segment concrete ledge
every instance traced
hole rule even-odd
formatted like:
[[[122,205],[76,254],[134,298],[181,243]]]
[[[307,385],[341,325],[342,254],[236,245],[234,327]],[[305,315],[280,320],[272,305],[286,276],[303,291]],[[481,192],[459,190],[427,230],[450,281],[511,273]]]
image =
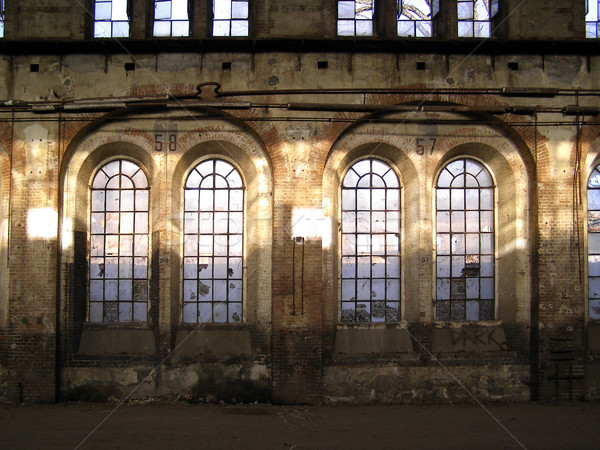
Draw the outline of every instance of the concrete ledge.
[[[432,328],[432,352],[438,352],[484,351],[505,351],[509,349],[504,330],[501,325],[493,326],[470,326],[455,328]]]
[[[148,329],[83,329],[79,349],[80,354],[133,354],[154,355],[156,352],[155,340],[153,331]]]
[[[185,356],[194,356],[203,354],[226,355],[248,355],[252,353],[251,346],[250,331],[245,329],[209,330],[200,329],[198,330],[178,330],[176,336],[176,345],[177,349],[174,354]]]
[[[402,329],[340,329],[336,331],[335,342],[335,353],[357,354],[366,353],[404,353],[413,351],[411,339],[408,333]]]

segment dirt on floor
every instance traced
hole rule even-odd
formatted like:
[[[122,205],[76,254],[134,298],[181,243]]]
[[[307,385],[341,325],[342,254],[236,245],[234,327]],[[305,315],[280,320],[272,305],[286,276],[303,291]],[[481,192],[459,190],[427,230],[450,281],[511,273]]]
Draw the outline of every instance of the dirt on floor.
[[[600,403],[543,404],[525,403],[480,406],[456,405],[428,406],[333,406],[207,405],[162,402],[158,404],[72,403],[0,407],[0,448],[13,449],[133,449],[199,449],[255,448],[260,449],[364,449],[369,448],[468,449],[524,448],[531,449],[600,449]]]

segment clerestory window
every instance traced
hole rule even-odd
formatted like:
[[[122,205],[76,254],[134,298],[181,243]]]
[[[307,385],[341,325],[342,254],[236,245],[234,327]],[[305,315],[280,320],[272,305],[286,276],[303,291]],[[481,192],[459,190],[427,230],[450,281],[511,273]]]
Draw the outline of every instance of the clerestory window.
[[[494,187],[492,177],[486,168],[478,161],[466,158],[453,161],[446,165],[439,176],[436,188],[436,307],[435,316],[437,321],[464,321],[493,320],[495,315],[494,250]]]
[[[153,36],[158,37],[185,37],[190,35],[189,8],[189,0],[156,0],[154,3],[154,15]]]
[[[586,14],[585,18],[586,24],[586,38],[600,38],[600,19],[599,15],[600,5],[600,0],[586,0]]]
[[[388,164],[380,160],[371,158],[358,161],[350,168],[344,177],[341,189],[341,322],[396,322],[400,320],[400,283],[401,265],[400,242],[400,187],[397,175]]]
[[[183,323],[241,323],[243,319],[243,237],[244,215],[244,185],[239,172],[228,162],[218,159],[211,159],[200,163],[192,170],[187,178],[184,189],[183,254]]]
[[[592,172],[587,185],[587,194],[588,214],[587,221],[588,243],[588,298],[589,318],[596,320],[600,319],[600,166],[597,166]]]
[[[373,21],[374,7],[373,0],[358,0],[354,1],[340,0],[338,3],[338,9],[337,32],[338,36],[373,36]]]
[[[4,0],[0,0],[0,38],[4,38],[4,30],[5,12],[5,2]]]
[[[213,36],[230,36],[234,37],[239,36],[249,36],[249,0],[213,0],[213,13],[212,32]]]
[[[91,187],[90,235],[89,252],[89,322],[96,323],[146,322],[148,309],[149,216],[149,189],[146,176],[137,164],[126,160],[115,160],[106,164],[99,169],[93,179]]]
[[[94,22],[93,37],[98,38],[123,37],[129,37],[129,25],[128,4],[127,0],[95,0],[94,5]]]
[[[398,36],[407,37],[432,37],[433,33],[433,18],[439,11],[439,0],[398,0],[397,32]]]
[[[492,34],[492,19],[498,12],[498,0],[457,0],[458,28],[458,37],[466,37],[489,38]]]

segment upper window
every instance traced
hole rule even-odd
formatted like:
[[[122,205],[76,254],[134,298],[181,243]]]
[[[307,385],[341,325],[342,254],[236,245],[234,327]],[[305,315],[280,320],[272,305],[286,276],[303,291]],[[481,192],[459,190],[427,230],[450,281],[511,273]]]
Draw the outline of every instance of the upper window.
[[[94,23],[93,36],[96,38],[129,37],[129,21],[127,0],[95,0],[94,11]]]
[[[184,186],[184,218],[183,229],[184,233],[183,256],[183,323],[242,323],[243,260],[244,186],[239,172],[229,163],[218,159],[211,159],[198,164],[190,173]]]
[[[397,32],[398,36],[409,37],[432,37],[432,20],[439,10],[439,0],[398,0]]]
[[[148,261],[149,249],[148,234],[149,220],[148,216],[149,194],[147,179],[144,173],[135,163],[125,160],[117,160],[108,163],[98,170],[92,182],[91,190],[89,264],[89,321],[102,323],[135,322],[146,322],[148,307]]]
[[[374,9],[373,0],[360,0],[352,1],[340,0],[338,3],[338,10],[337,33],[340,36],[373,36],[373,17]]]
[[[597,320],[600,319],[600,171],[598,165],[593,171],[589,179],[587,187],[588,213],[587,221],[588,241],[588,296],[589,318]]]
[[[0,38],[3,38],[4,36],[4,15],[5,9],[4,0],[0,0]]]
[[[493,320],[495,315],[494,252],[494,188],[491,176],[485,167],[477,161],[470,159],[459,159],[448,164],[439,175],[436,191],[436,321],[462,321]]]
[[[586,0],[586,14],[585,18],[586,22],[586,38],[596,38],[600,37],[600,19],[599,17],[600,1],[596,0]]]
[[[457,0],[458,28],[458,37],[471,37],[486,38],[491,37],[492,32],[491,25],[492,19],[498,11],[498,0]]]
[[[341,193],[341,322],[396,322],[400,319],[400,188],[397,175],[388,164],[376,159],[366,159],[357,162],[350,168],[343,179]]]
[[[189,21],[188,0],[156,0],[154,3],[154,15],[153,36],[158,37],[176,37],[189,36]]]
[[[249,36],[249,4],[248,0],[213,0],[213,36]]]

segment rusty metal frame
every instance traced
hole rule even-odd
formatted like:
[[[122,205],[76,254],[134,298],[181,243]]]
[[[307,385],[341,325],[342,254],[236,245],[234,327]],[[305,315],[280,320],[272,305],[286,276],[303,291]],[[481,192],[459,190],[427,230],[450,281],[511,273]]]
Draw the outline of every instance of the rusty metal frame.
[[[354,300],[340,300],[342,313],[341,318],[342,322],[396,322],[400,320],[401,288],[401,272],[402,260],[400,248],[401,243],[400,234],[400,221],[397,225],[397,232],[387,231],[388,213],[398,213],[400,218],[401,204],[400,185],[398,177],[390,165],[383,161],[373,158],[368,158],[356,162],[348,171],[341,185],[342,197],[344,191],[355,191],[353,209],[345,209],[342,202],[341,209],[342,214],[341,227],[341,236],[342,240],[341,253],[342,270],[340,276],[342,286],[345,280],[354,280]],[[359,284],[361,279],[371,283],[375,280],[383,280],[384,290],[384,299],[374,299],[372,283],[370,291],[369,300],[358,300]],[[382,258],[386,266],[389,258],[398,258],[398,277],[388,276],[387,266],[382,277],[373,277],[374,257]],[[384,190],[385,210],[372,210],[373,189]],[[369,212],[369,233],[358,232],[358,212]],[[384,255],[373,255],[372,240],[373,235],[383,235],[384,249]],[[369,257],[369,278],[359,278],[358,266],[359,257]],[[383,187],[373,188],[370,180],[368,188],[357,186],[365,176],[371,177],[376,176],[382,179]],[[360,190],[369,192],[369,210],[358,209],[358,194]],[[345,232],[343,214],[346,212],[354,212],[354,232]],[[368,235],[370,248],[367,254],[360,254],[358,247],[358,235]],[[382,232],[373,232],[374,223],[373,212],[383,213],[385,219]],[[344,277],[343,264],[345,258],[353,258],[354,270],[354,277]],[[398,284],[397,300],[390,300],[388,293],[388,280],[397,280]],[[344,235],[353,235],[355,243],[354,251],[345,253],[343,243]],[[384,309],[383,314],[383,320],[373,320],[373,307],[376,302],[383,302]],[[389,249],[388,238],[389,234],[395,234],[398,239],[398,253],[388,254]],[[398,209],[388,209],[388,196],[391,191],[396,191],[398,198]],[[354,303],[354,312],[352,318],[344,318],[343,303]],[[356,165],[365,161],[369,162],[369,171],[361,176],[354,169]],[[345,185],[346,178],[352,170],[358,177],[356,184],[350,187]],[[373,172],[373,161],[387,165],[387,171],[381,174]],[[397,186],[389,187],[383,178],[389,171],[394,175]],[[388,304],[398,304],[398,310],[395,317],[389,317],[388,312]],[[362,302],[370,305],[368,317],[363,314],[359,314],[359,306]]]
[[[244,236],[243,227],[245,207],[244,206],[245,196],[243,180],[239,171],[229,162],[218,158],[214,158],[200,162],[189,174],[184,187],[184,196],[186,191],[198,191],[198,203],[197,208],[188,210],[184,199],[184,216],[183,229],[184,243],[187,236],[199,238],[195,256],[185,254],[185,244],[184,247],[183,262],[185,266],[187,258],[195,258],[196,262],[195,277],[187,277],[184,268],[182,280],[182,300],[184,308],[188,305],[196,304],[196,321],[186,320],[185,316],[181,318],[186,323],[242,323],[243,306]],[[215,255],[215,236],[226,236],[227,244],[226,255]],[[210,255],[201,255],[200,242],[201,236],[212,236],[212,251]],[[227,187],[201,187],[202,181],[209,177],[220,177],[224,180]],[[225,277],[215,277],[215,258],[225,258],[227,268]],[[227,191],[228,206],[224,209],[217,209],[215,204],[217,191]],[[227,219],[226,231],[222,233],[215,232],[217,213],[226,213]],[[186,213],[196,213],[197,227],[197,232],[186,232]],[[230,213],[242,213],[241,228],[236,234],[230,228],[231,222]],[[231,210],[231,193],[234,189],[241,191],[241,210]],[[225,298],[219,299],[214,298],[214,281],[225,282]],[[185,299],[185,281],[195,281],[196,285],[195,294],[195,299]],[[231,238],[239,235],[242,250],[240,255],[231,255]],[[202,213],[212,214],[210,232],[203,232],[200,218]],[[212,207],[208,208],[200,203],[201,191],[212,191]],[[232,283],[239,283],[240,299],[234,301],[230,299],[230,291]],[[240,179],[240,187],[230,186],[226,179],[234,171]],[[187,187],[190,176],[195,173],[199,174],[202,180],[198,183],[198,187]],[[237,320],[233,320],[228,308],[234,304],[240,304],[240,314]],[[239,278],[232,278],[234,272],[230,265],[233,259],[240,261],[240,273]],[[226,320],[217,322],[215,318],[218,307],[226,307]],[[217,164],[220,162],[228,165],[232,168],[225,174],[217,172]],[[201,316],[200,304],[210,305],[210,317]],[[209,163],[212,167],[210,173],[203,175],[199,172],[199,167]],[[200,276],[201,271],[210,268],[211,272],[209,276]],[[206,258],[211,262],[207,265],[200,264],[200,258]],[[201,297],[210,297],[202,301]],[[210,282],[210,286],[203,283]]]
[[[103,165],[95,174],[90,189],[90,246],[88,256],[88,320],[92,322],[91,311],[92,303],[102,303],[102,323],[135,322],[148,322],[149,281],[149,189],[148,180],[144,172],[136,163],[122,159],[118,159]],[[131,233],[121,232],[121,219],[123,213],[129,213],[133,215],[132,229]],[[136,255],[135,246],[136,236],[146,236],[147,244],[147,250],[145,255]],[[107,214],[118,213],[117,233],[107,233],[108,224]],[[133,191],[132,210],[122,210],[122,199],[124,191]],[[117,290],[116,300],[106,300],[106,285],[108,281],[116,282]],[[131,256],[122,256],[121,249],[121,241],[124,236],[131,236]],[[107,199],[110,194],[118,192],[119,208],[115,211],[109,211],[107,207]],[[102,281],[102,300],[92,300],[92,289],[91,284],[96,281]],[[108,254],[106,250],[106,244],[108,236],[117,236],[117,254]],[[145,259],[146,273],[144,278],[136,277],[135,263],[137,258]],[[147,205],[146,209],[138,209],[136,192],[143,191],[148,192]],[[93,214],[103,214],[102,225],[103,233],[93,232]],[[131,281],[131,297],[127,299],[121,299],[120,283]],[[94,255],[92,245],[94,236],[101,236],[103,248],[102,255]],[[135,320],[135,303],[145,303],[145,320]],[[109,258],[116,259],[116,276],[107,278],[107,262]],[[124,303],[131,303],[131,309],[129,318],[120,319],[120,305]],[[131,260],[131,276],[121,276],[121,266],[126,258]],[[136,232],[139,219],[137,217],[138,213],[146,213],[145,232]],[[102,209],[95,209],[93,192],[103,192]],[[134,165],[138,168],[132,175],[124,174],[122,168],[124,161]],[[94,183],[98,176],[103,173],[108,178],[103,187],[94,187]],[[117,173],[111,176],[104,170],[110,165],[118,162],[119,167]],[[146,187],[137,187],[134,178],[140,172],[144,177]],[[106,307],[116,303],[116,317],[112,318]],[[92,273],[92,267],[96,265],[91,263],[94,259],[103,261],[98,266],[98,274]],[[122,187],[122,177],[128,178],[134,188]],[[111,181],[118,176],[118,188],[108,187]],[[141,298],[140,302],[136,300],[136,291]]]
[[[491,174],[483,164],[473,158],[461,158],[447,163],[438,176],[435,193],[436,217],[436,243],[439,235],[448,235],[449,251],[441,255],[438,247],[436,249],[436,307],[435,316],[437,321],[467,321],[467,301],[476,301],[481,305],[483,301],[492,301],[491,316],[484,316],[480,307],[478,320],[493,320],[495,315],[495,188]],[[485,170],[491,181],[490,186],[481,186],[479,176],[473,176],[477,182],[477,186],[466,186],[466,168],[467,162],[471,162],[481,167],[479,174]],[[482,219],[481,212],[492,212],[492,231],[484,234],[491,234],[492,253],[482,253]],[[464,216],[464,231],[452,231],[452,212],[462,212]],[[481,298],[481,279],[492,279],[492,298]],[[467,281],[474,278],[478,279],[478,298],[467,298]],[[467,212],[478,212],[478,228],[476,232],[467,230]],[[466,195],[468,189],[477,190],[477,209],[467,209]],[[481,276],[482,257],[490,257],[492,262],[492,276]],[[467,249],[467,235],[478,235],[478,253],[469,253]],[[453,251],[453,240],[455,235],[462,235],[464,239],[464,254]],[[453,276],[454,265],[453,258],[461,256],[465,258],[464,264],[460,276]],[[481,194],[482,190],[489,190],[491,194],[491,209],[482,209],[481,200]],[[438,299],[438,292],[440,280],[445,280],[449,283],[448,290],[448,299]],[[439,209],[438,194],[441,190],[448,190],[448,209]],[[453,192],[462,191],[463,209],[453,209],[452,204]],[[440,222],[438,218],[440,212],[448,212],[448,231],[439,231]],[[440,258],[447,258],[449,262],[449,277],[440,276]],[[447,166],[458,162],[462,162],[462,171],[454,176]],[[448,185],[440,187],[439,182],[440,178],[444,172],[448,172],[452,178]],[[454,315],[455,304],[463,304],[463,312],[461,317]],[[463,186],[452,187],[454,180],[463,176]],[[477,262],[467,263],[468,256],[476,258]],[[458,292],[462,283],[464,292]],[[445,312],[447,305],[447,315]]]

